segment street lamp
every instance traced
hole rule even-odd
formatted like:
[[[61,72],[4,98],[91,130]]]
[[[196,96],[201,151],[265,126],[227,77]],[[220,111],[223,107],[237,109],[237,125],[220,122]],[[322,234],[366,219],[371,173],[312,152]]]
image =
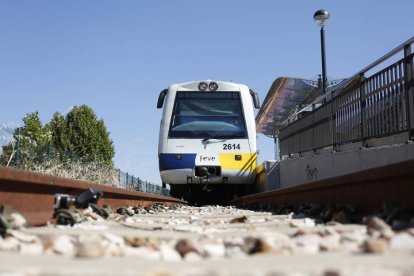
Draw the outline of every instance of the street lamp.
[[[326,94],[326,89],[327,83],[326,85],[327,80],[326,71],[325,50],[324,28],[328,19],[330,18],[330,15],[328,11],[324,10],[319,10],[315,12],[314,17],[315,22],[320,26],[321,47],[322,63],[322,94]]]

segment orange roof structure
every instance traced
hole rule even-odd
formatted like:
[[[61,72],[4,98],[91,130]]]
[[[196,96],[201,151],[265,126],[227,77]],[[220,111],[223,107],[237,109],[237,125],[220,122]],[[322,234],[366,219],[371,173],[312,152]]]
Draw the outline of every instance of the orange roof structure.
[[[318,85],[317,81],[308,80],[296,78],[280,77],[273,82],[259,112],[256,117],[256,131],[270,137],[274,137],[278,130],[280,123],[287,119],[291,113],[295,110],[298,105],[305,104],[309,98],[313,98],[319,91]]]

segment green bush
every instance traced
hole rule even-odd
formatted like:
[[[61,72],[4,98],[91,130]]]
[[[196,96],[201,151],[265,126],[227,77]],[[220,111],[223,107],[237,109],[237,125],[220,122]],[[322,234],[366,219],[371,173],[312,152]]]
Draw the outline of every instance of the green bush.
[[[64,116],[56,112],[49,123],[43,127],[37,111],[27,114],[23,119],[24,126],[16,129],[13,136],[13,141],[5,147],[4,157],[0,160],[2,165],[18,167],[24,169],[49,173],[56,175],[69,177],[87,180],[95,182],[107,179],[106,183],[113,183],[114,174],[116,175],[112,159],[115,153],[112,141],[102,119],[98,120],[93,110],[85,105],[78,107],[76,106]],[[99,174],[108,176],[102,178]]]

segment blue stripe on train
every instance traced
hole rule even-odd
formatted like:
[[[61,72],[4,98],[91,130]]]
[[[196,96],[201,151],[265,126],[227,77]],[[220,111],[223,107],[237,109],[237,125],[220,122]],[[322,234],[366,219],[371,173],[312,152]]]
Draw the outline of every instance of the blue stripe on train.
[[[190,169],[194,168],[195,164],[195,162],[196,154],[188,154],[173,153],[169,154],[159,154],[159,167],[160,171],[169,170],[190,168]],[[176,155],[181,155],[181,160],[176,160]]]

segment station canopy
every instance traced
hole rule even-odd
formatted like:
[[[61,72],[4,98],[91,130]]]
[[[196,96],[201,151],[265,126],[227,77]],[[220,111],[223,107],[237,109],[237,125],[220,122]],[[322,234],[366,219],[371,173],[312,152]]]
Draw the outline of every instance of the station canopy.
[[[280,77],[275,80],[269,90],[260,110],[256,117],[256,131],[270,137],[277,135],[279,128],[283,122],[299,108],[301,108],[312,103],[315,98],[320,94],[320,89],[318,81],[298,78],[286,77]],[[337,80],[332,80],[327,82],[327,88],[336,89],[334,88],[345,79],[339,79]]]
[[[256,128],[257,132],[273,138],[276,132],[277,133],[279,125],[284,121],[295,111],[297,107],[308,103],[319,93],[318,82],[316,81],[297,78],[281,77],[274,81],[268,92],[260,110],[256,117]]]

